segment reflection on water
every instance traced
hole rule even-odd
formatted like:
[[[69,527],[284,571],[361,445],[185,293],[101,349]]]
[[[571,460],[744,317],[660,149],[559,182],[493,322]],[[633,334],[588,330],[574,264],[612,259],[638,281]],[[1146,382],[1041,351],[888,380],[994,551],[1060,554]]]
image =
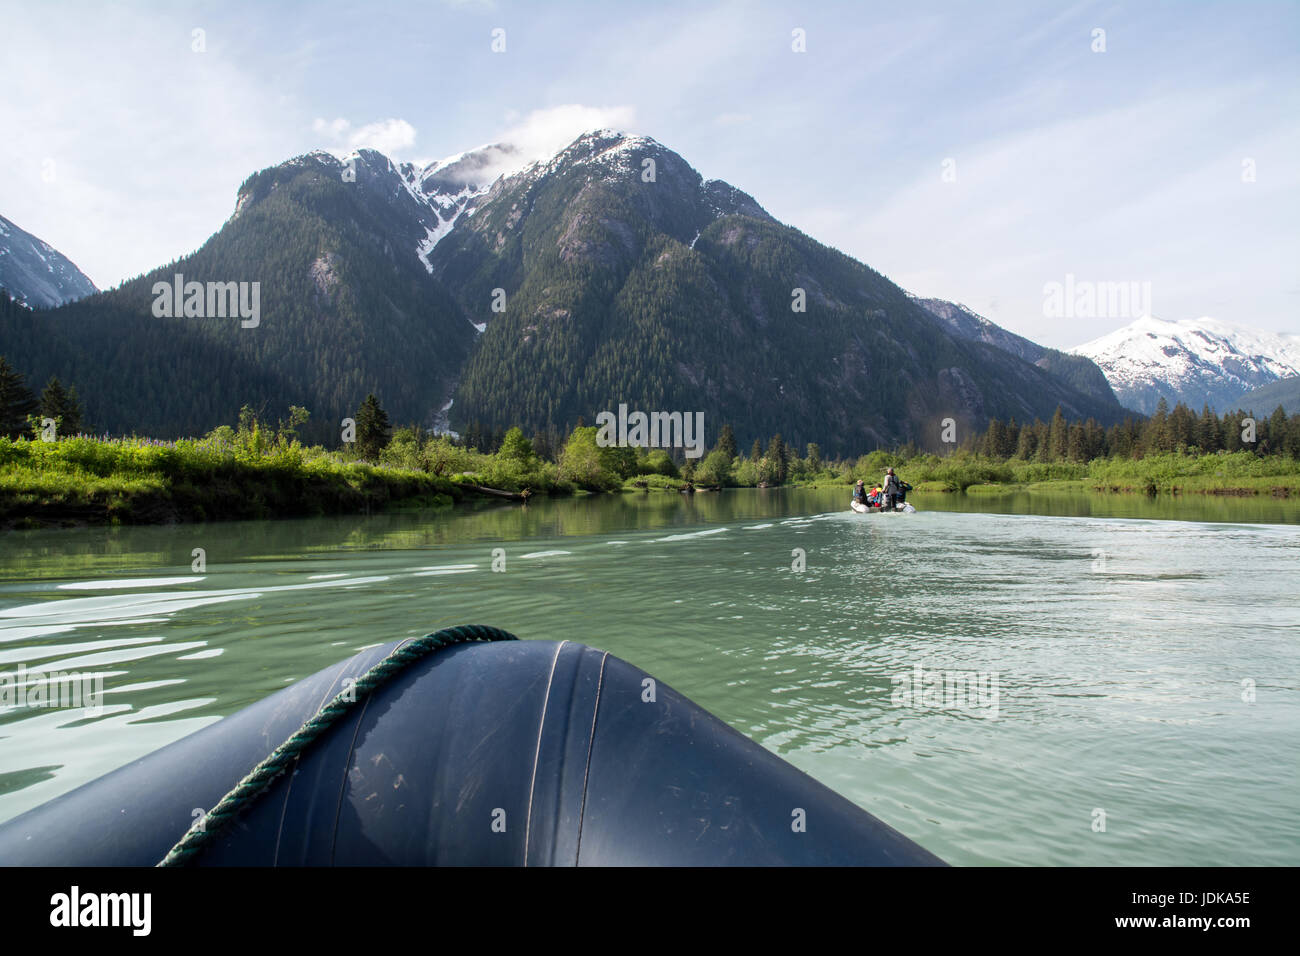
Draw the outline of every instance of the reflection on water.
[[[1293,503],[1234,499],[1169,500],[1114,496],[915,496],[917,515],[855,516],[843,510],[844,489],[617,496],[378,517],[8,534],[0,542],[0,671],[31,686],[34,671],[92,674],[105,688],[98,711],[24,706],[0,710],[0,820],[15,814],[219,718],[368,645],[472,621],[503,626],[525,638],[577,640],[607,649],[649,671],[947,859],[957,863],[1295,863],[1300,855],[1300,816],[1294,743],[1300,725],[1295,594],[1300,543]],[[1107,831],[1092,832],[1095,809],[1106,810]],[[504,550],[505,572],[492,571],[495,547]],[[204,548],[206,566],[192,568],[194,548]],[[1166,521],[1171,505],[1190,521]]]

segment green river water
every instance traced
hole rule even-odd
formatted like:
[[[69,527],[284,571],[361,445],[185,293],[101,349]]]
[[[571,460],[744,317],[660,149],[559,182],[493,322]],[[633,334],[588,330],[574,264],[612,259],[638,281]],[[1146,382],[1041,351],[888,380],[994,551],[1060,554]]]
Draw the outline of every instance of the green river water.
[[[0,533],[0,678],[31,680],[37,669],[103,676],[102,708],[0,707],[0,820],[7,819],[218,719],[362,648],[460,623],[493,623],[527,639],[572,639],[606,649],[641,667],[953,864],[1300,864],[1300,505],[1280,500],[1079,495],[913,496],[917,514],[856,516],[847,510],[847,489],[738,490],[697,496],[625,495],[372,517]],[[491,570],[496,548],[504,550],[505,572]],[[191,568],[196,547],[205,552],[202,573]],[[919,676],[921,694],[900,693]]]

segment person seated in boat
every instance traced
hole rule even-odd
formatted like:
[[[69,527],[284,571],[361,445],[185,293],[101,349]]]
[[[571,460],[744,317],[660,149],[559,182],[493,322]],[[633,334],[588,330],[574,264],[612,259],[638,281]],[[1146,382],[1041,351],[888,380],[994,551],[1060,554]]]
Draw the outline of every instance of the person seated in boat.
[[[896,511],[902,494],[902,485],[893,468],[889,467],[886,472],[882,486],[884,500],[883,511]]]
[[[872,488],[867,497],[867,502],[870,507],[882,507],[882,487],[878,484]]]
[[[868,497],[863,480],[859,478],[854,487],[852,498],[852,502],[861,504],[865,506],[869,505]]]

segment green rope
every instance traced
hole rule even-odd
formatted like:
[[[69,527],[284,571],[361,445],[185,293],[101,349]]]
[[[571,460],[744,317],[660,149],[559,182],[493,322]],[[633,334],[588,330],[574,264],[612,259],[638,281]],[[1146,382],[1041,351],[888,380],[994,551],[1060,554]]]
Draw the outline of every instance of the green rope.
[[[512,633],[485,625],[465,625],[443,629],[401,645],[361,676],[353,687],[341,692],[243,778],[201,821],[202,829],[191,828],[156,866],[165,867],[185,865],[224,830],[234,818],[253,802],[317,739],[342,716],[353,708],[371,692],[414,662],[441,648],[466,642],[518,640]]]

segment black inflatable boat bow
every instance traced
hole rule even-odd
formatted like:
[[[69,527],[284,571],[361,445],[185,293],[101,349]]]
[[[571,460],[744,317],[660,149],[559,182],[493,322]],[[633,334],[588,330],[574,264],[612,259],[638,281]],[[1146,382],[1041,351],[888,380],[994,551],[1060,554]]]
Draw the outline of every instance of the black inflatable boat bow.
[[[163,867],[184,866],[225,830],[228,825],[298,759],[307,748],[341,717],[360,703],[372,692],[415,662],[445,647],[464,643],[518,640],[517,636],[498,628],[482,625],[464,625],[443,629],[401,645],[359,678],[354,686],[342,691],[244,777],[211,811],[183,836],[156,866]]]

